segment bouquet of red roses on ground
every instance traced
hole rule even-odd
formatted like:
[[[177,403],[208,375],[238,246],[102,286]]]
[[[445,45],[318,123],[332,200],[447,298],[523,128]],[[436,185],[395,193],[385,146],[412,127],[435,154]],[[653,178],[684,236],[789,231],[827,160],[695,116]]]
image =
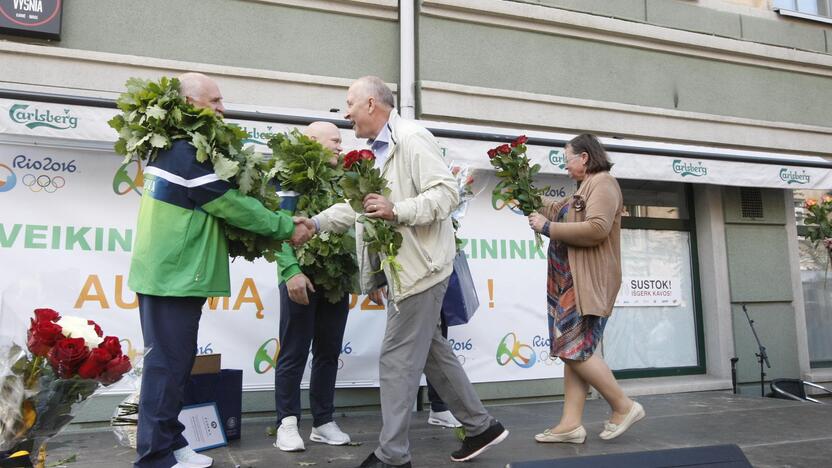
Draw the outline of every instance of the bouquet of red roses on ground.
[[[21,464],[12,466],[26,466],[48,438],[53,437],[71,421],[80,404],[86,400],[99,388],[119,381],[132,367],[129,358],[123,354],[118,336],[105,336],[99,325],[92,321],[77,317],[61,317],[59,313],[51,309],[35,309],[27,335],[27,351],[15,344],[5,345],[0,350],[0,461],[6,462],[20,457]]]
[[[387,181],[382,177],[379,169],[374,168],[375,157],[371,150],[352,150],[344,158],[343,166],[345,171],[340,183],[344,192],[344,196],[357,213],[364,213],[363,201],[366,196],[373,193],[389,198],[390,190],[387,186]],[[379,218],[371,218],[363,215],[358,218],[364,226],[363,241],[371,254],[377,254],[381,256],[381,269],[388,265],[393,285],[398,288],[400,283],[398,273],[402,268],[396,258],[399,249],[402,243],[402,236],[389,221]]]
[[[524,136],[520,136],[510,144],[503,144],[487,151],[491,164],[496,170],[496,175],[499,180],[493,191],[494,198],[502,200],[508,205],[517,207],[527,216],[542,207],[542,199],[545,189],[535,187],[533,181],[534,177],[539,174],[541,168],[539,164],[531,165],[526,153],[527,148],[525,144],[528,139]],[[538,246],[542,245],[541,235],[536,232],[535,236]]]

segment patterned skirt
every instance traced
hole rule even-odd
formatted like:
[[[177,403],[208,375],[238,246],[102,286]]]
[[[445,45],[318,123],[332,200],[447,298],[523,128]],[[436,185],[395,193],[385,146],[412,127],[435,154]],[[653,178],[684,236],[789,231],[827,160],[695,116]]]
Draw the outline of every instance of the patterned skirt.
[[[591,357],[602,337],[607,318],[593,315],[583,315],[577,310],[573,285],[573,280],[568,261],[566,244],[558,241],[550,241],[548,253],[548,270],[547,293],[548,315],[550,346],[550,355],[572,360],[585,360]],[[568,203],[560,214],[559,219],[565,218],[565,213],[568,208]]]

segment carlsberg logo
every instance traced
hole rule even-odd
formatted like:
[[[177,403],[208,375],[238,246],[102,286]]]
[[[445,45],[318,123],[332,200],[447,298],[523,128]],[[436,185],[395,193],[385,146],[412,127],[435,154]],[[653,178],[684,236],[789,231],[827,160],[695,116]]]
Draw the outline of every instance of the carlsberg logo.
[[[788,184],[805,184],[810,182],[810,175],[805,173],[805,171],[798,172],[795,170],[791,170],[786,168],[782,168],[779,173],[780,179]]]
[[[549,156],[549,160],[551,164],[556,166],[561,170],[565,169],[566,165],[566,159],[564,150],[558,150],[552,149],[554,150],[550,150]]]
[[[244,142],[249,143],[253,143],[257,144],[266,145],[268,140],[276,133],[271,131],[272,127],[268,126],[268,131],[264,132],[260,131],[255,127],[242,127],[240,128],[248,134],[248,138],[244,139]]]
[[[699,161],[697,165],[690,163],[684,162],[681,160],[674,160],[672,164],[673,171],[683,177],[688,176],[693,176],[698,177],[702,176],[707,175],[708,169]]]
[[[46,127],[58,130],[77,129],[79,118],[71,115],[70,109],[64,109],[64,114],[56,114],[48,109],[44,111],[26,104],[15,104],[10,108],[9,113],[10,118],[16,123],[24,125],[31,129],[39,127]]]

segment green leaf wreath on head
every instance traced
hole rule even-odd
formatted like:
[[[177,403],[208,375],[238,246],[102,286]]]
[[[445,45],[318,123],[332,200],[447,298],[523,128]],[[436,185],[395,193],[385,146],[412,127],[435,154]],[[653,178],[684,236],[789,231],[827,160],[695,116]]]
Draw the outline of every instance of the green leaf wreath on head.
[[[295,214],[310,217],[337,203],[344,202],[344,196],[338,184],[344,172],[338,164],[332,164],[332,159],[336,157],[319,143],[295,130],[286,134],[280,133],[273,135],[268,142],[274,156],[274,172],[282,190],[293,191],[299,193]],[[326,299],[332,303],[338,302],[344,295],[356,290],[357,269],[354,230],[344,233],[319,233],[301,247],[295,249],[297,259],[302,271],[309,276],[317,287],[323,289]]]
[[[243,147],[244,140],[248,137],[247,133],[236,125],[227,123],[211,109],[194,107],[181,95],[179,79],[163,77],[158,81],[131,78],[126,82],[127,91],[119,96],[117,104],[121,112],[107,123],[120,134],[115,144],[115,153],[124,156],[125,163],[133,160],[154,161],[160,151],[170,149],[174,140],[188,140],[196,149],[196,160],[201,163],[210,160],[216,174],[220,179],[232,182],[241,193],[256,198],[270,211],[279,210],[280,201],[270,181],[274,175],[272,171],[273,162],[254,152],[252,147]],[[263,257],[272,263],[275,259],[274,252],[280,249],[283,242],[225,224],[225,233],[228,240],[229,256],[233,258],[240,256],[252,260]]]

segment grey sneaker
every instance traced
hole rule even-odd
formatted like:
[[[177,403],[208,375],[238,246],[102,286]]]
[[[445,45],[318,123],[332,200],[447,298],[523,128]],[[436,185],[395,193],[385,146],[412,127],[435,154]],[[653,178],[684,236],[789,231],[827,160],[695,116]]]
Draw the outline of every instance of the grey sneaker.
[[[317,427],[313,427],[310,434],[310,440],[321,443],[339,446],[348,444],[351,440],[349,435],[343,432],[335,422],[333,421]]]
[[[444,427],[453,428],[462,427],[462,424],[455,418],[451,412],[447,410],[439,412],[434,412],[432,409],[429,414],[428,424]]]

